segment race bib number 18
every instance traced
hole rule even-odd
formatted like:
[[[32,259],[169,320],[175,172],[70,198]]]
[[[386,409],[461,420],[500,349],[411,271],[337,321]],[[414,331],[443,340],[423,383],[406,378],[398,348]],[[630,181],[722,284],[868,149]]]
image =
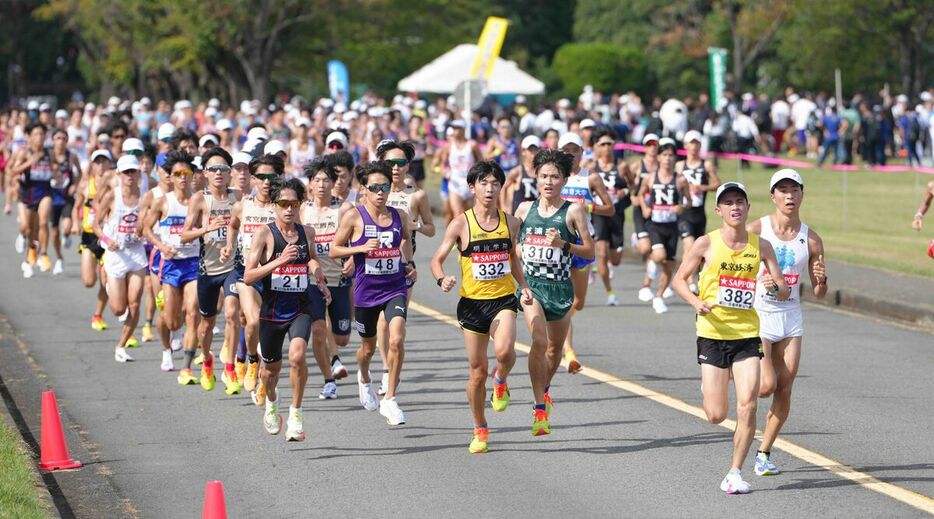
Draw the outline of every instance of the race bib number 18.
[[[740,309],[748,310],[752,309],[755,294],[756,280],[738,278],[727,276],[720,276],[719,281],[718,299],[717,305]]]

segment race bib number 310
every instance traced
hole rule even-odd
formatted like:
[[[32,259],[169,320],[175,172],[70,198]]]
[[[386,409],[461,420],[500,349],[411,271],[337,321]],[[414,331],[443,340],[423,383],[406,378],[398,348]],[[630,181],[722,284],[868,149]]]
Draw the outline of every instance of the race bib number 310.
[[[545,236],[540,235],[528,234],[525,238],[524,242],[522,246],[523,262],[556,266],[560,264],[561,250],[557,247],[551,246],[549,239]]]
[[[746,310],[752,309],[755,292],[756,282],[755,280],[739,278],[727,276],[720,276],[719,281],[718,299],[717,305]]]
[[[508,251],[500,251],[496,252],[484,252],[471,254],[472,275],[475,280],[482,281],[486,281],[499,279],[511,273]]]
[[[277,268],[272,272],[271,279],[271,286],[272,290],[282,292],[304,292],[308,287],[308,264],[286,264]]]

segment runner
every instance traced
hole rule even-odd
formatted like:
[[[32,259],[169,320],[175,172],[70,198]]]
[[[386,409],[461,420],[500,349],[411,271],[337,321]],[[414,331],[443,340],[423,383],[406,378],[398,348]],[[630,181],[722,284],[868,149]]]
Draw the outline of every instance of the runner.
[[[532,304],[532,294],[522,274],[522,266],[514,249],[521,222],[500,209],[498,204],[505,175],[500,165],[490,159],[475,163],[468,175],[468,183],[476,201],[474,207],[454,219],[447,229],[443,240],[431,261],[431,272],[442,292],[449,292],[458,284],[455,276],[444,276],[443,264],[455,245],[459,251],[462,282],[456,315],[464,334],[470,373],[467,394],[474,421],[474,434],[468,450],[472,453],[487,453],[489,430],[484,411],[488,368],[488,346],[492,337],[497,364],[494,375],[491,405],[496,412],[505,411],[511,400],[506,378],[515,364],[516,317],[518,306],[516,283],[521,287],[520,293],[524,304]]]
[[[46,272],[53,268],[47,254],[49,236],[49,225],[52,214],[52,160],[48,151],[43,147],[46,135],[46,127],[39,122],[31,122],[25,126],[25,134],[28,139],[25,147],[13,155],[9,166],[11,175],[19,180],[19,211],[20,235],[26,240],[26,259],[21,266],[24,278],[31,278],[34,274],[34,266],[38,261],[41,272]]]
[[[454,215],[459,215],[471,207],[473,203],[468,185],[466,181],[466,177],[469,170],[475,162],[482,159],[482,155],[476,143],[472,140],[467,139],[465,133],[465,123],[461,120],[453,120],[451,124],[452,132],[451,137],[440,152],[436,163],[448,166],[448,196],[451,206],[451,213],[450,218],[446,218],[446,223],[450,223]]]
[[[282,344],[287,334],[289,339],[288,357],[292,398],[286,432],[286,441],[302,441],[306,438],[303,426],[302,402],[308,371],[305,353],[311,329],[311,316],[307,313],[311,303],[309,295],[313,289],[319,291],[326,303],[330,303],[330,295],[314,251],[309,245],[315,239],[313,230],[297,222],[305,188],[300,180],[293,179],[270,186],[269,195],[276,205],[274,222],[261,225],[253,234],[242,282],[247,285],[261,284],[262,298],[259,329],[260,349],[264,363],[261,376],[265,390],[263,423],[267,433],[275,435],[281,430],[282,419],[278,412],[277,386],[282,364]],[[316,282],[316,287],[312,288],[309,282],[312,275]],[[280,158],[266,155],[275,159],[280,167],[284,167]]]
[[[196,354],[199,316],[197,286],[199,246],[197,242],[183,243],[181,239],[192,193],[193,158],[182,150],[175,150],[166,155],[163,167],[171,176],[172,190],[151,205],[147,213],[143,231],[147,239],[160,251],[161,259],[160,275],[164,297],[164,307],[161,314],[163,322],[170,331],[178,331],[184,324],[185,328],[182,340],[186,364],[177,377],[179,385],[195,385],[199,379],[192,374],[191,365]],[[157,233],[151,229],[158,223],[161,232]],[[206,383],[204,389],[213,388],[213,383]]]
[[[631,240],[646,266],[646,271],[641,288],[638,293],[638,300],[645,302],[653,301],[653,294],[650,283],[657,278],[657,270],[655,262],[650,259],[652,243],[646,225],[646,220],[641,209],[645,204],[645,198],[641,193],[641,186],[645,179],[657,172],[659,167],[658,154],[658,136],[650,133],[644,136],[642,140],[645,156],[640,160],[629,165],[629,169],[633,172],[634,182],[630,197],[633,205],[633,218],[634,232]]]
[[[197,297],[201,318],[197,332],[203,355],[200,383],[205,390],[211,391],[215,386],[214,367],[214,357],[211,351],[220,295],[223,291],[223,306],[225,325],[221,360],[224,364],[223,381],[227,395],[239,394],[242,388],[236,374],[233,354],[239,341],[239,327],[240,307],[236,289],[235,256],[226,249],[228,227],[230,223],[232,207],[242,198],[238,191],[230,189],[231,167],[232,157],[222,148],[216,147],[209,150],[202,156],[209,181],[209,190],[192,194],[180,243],[186,244],[197,240],[199,248],[197,287]]]
[[[251,397],[256,405],[261,406],[265,403],[265,389],[258,383],[259,367],[258,345],[259,341],[259,320],[262,300],[260,291],[262,286],[258,284],[248,284],[243,281],[244,261],[249,255],[253,235],[258,229],[275,220],[274,203],[270,197],[271,187],[280,182],[284,171],[284,164],[280,158],[275,156],[261,156],[250,161],[249,168],[256,194],[245,196],[233,206],[228,234],[227,249],[223,254],[227,256],[233,254],[236,250],[238,279],[237,288],[243,320],[244,336],[247,352],[247,368],[243,383],[244,388],[251,393]]]
[[[384,140],[377,145],[376,154],[378,160],[384,160],[392,164],[392,188],[387,199],[387,206],[402,210],[411,217],[410,226],[413,230],[411,237],[413,255],[416,249],[416,231],[433,238],[435,231],[430,204],[426,192],[413,183],[407,183],[411,161],[415,154],[414,146],[408,142],[399,143],[392,140]],[[386,359],[386,345],[389,339],[388,327],[382,313],[378,325],[378,336],[377,345],[382,359]],[[377,395],[383,395],[387,391],[389,375],[388,369],[384,369]],[[407,301],[411,299],[414,282],[407,281]]]
[[[716,173],[716,167],[712,159],[700,159],[701,141],[702,137],[699,132],[692,130],[686,133],[684,139],[684,145],[686,152],[686,160],[675,163],[675,173],[686,178],[689,191],[690,204],[678,218],[678,226],[684,251],[689,250],[695,240],[706,233],[706,211],[705,207],[707,192],[716,190],[721,183]],[[696,293],[697,286],[692,277],[689,287]]]
[[[358,191],[353,187],[354,183],[353,173],[354,165],[353,155],[346,151],[338,151],[324,156],[335,169],[337,173],[337,178],[332,189],[332,194],[340,199],[353,205],[357,205],[358,195]]]
[[[251,195],[252,193],[252,185],[251,176],[249,170],[249,164],[252,158],[247,152],[232,152],[232,164],[231,183],[230,188],[240,192],[241,197]]]
[[[758,476],[778,474],[779,470],[770,457],[771,448],[790,412],[792,386],[799,367],[803,334],[800,276],[808,272],[814,296],[822,299],[827,294],[827,279],[823,255],[823,244],[820,236],[800,220],[800,210],[803,199],[804,184],[800,175],[792,169],[782,169],[773,175],[770,182],[771,197],[776,209],[774,213],[753,221],[747,228],[749,232],[757,234],[772,246],[785,282],[790,288],[790,296],[782,301],[777,299],[767,291],[774,283],[770,272],[760,268],[754,307],[758,314],[764,355],[761,362],[759,397],[773,396],[762,440],[755,460],[755,471]]]
[[[104,251],[94,230],[94,223],[97,217],[94,205],[98,187],[103,182],[104,172],[112,168],[113,162],[110,152],[106,150],[96,150],[91,154],[88,174],[80,180],[76,194],[75,207],[73,211],[73,222],[80,222],[80,244],[78,248],[81,264],[81,277],[85,287],[91,288],[98,284],[98,290],[95,310],[91,320],[91,328],[96,331],[105,331],[108,327],[102,316],[103,312],[108,300],[102,263]]]
[[[496,126],[497,132],[492,138],[487,141],[486,150],[486,158],[495,160],[501,167],[505,171],[510,171],[520,165],[520,154],[519,143],[515,140],[512,122],[508,116],[501,116],[496,121]]]
[[[532,431],[535,436],[550,434],[549,413],[553,402],[550,393],[550,383],[560,363],[562,350],[570,325],[574,289],[571,279],[572,254],[584,258],[593,258],[594,247],[588,223],[586,206],[562,199],[563,189],[574,168],[574,156],[559,150],[544,149],[535,156],[533,168],[541,198],[532,202],[523,202],[515,214],[522,222],[519,238],[523,263],[523,273],[535,298],[530,303],[521,300],[522,308],[532,341],[529,357],[529,370],[535,402]]]
[[[52,242],[57,258],[52,271],[53,275],[59,275],[64,273],[62,246],[64,241],[65,248],[69,248],[71,243],[72,215],[74,207],[74,195],[81,172],[78,157],[70,152],[67,147],[68,135],[64,129],[53,130],[53,145],[50,153],[52,161],[52,216],[51,220]]]
[[[678,217],[685,210],[688,199],[687,180],[682,176],[677,176],[674,171],[674,163],[676,155],[676,144],[671,138],[664,138],[659,141],[658,150],[659,167],[657,172],[648,176],[640,187],[639,196],[643,201],[641,209],[651,241],[651,259],[661,273],[657,290],[652,300],[653,309],[659,314],[666,313],[669,309],[663,299],[670,296],[669,285],[674,267],[678,241]]]
[[[164,317],[164,294],[161,277],[161,272],[163,261],[160,250],[149,242],[150,250],[148,257],[149,285],[150,296],[160,313],[155,323],[156,329],[163,347],[160,369],[164,372],[174,371],[174,363],[171,352],[180,350],[182,346],[180,339],[173,339],[174,333],[169,330]],[[156,208],[162,206],[165,193],[172,191],[171,174],[166,170],[165,155],[161,155],[163,162],[156,168],[158,176],[158,183],[149,191],[143,194],[140,204],[140,218],[143,223],[149,221],[149,213]],[[154,312],[147,314],[147,320],[143,326],[143,335],[144,339],[152,334]],[[163,231],[163,226],[156,225],[147,227],[143,232],[144,237],[149,232],[156,232],[161,238]]]
[[[913,229],[920,232],[923,227],[923,218],[929,209],[934,198],[934,180],[928,183],[922,196],[922,200],[911,224]]]
[[[607,306],[616,306],[618,302],[611,283],[613,276],[611,265],[615,267],[621,263],[625,237],[624,231],[625,219],[625,209],[630,206],[629,187],[634,183],[628,165],[622,161],[617,161],[614,148],[615,144],[615,137],[611,130],[600,126],[592,132],[592,140],[594,147],[594,170],[602,180],[614,209],[614,215],[603,215],[595,214],[592,218],[595,231],[595,248],[597,271],[607,292]]]
[[[613,215],[615,210],[601,177],[592,171],[593,159],[587,160],[587,167],[580,167],[584,151],[584,143],[578,134],[568,131],[559,139],[558,147],[561,151],[571,154],[574,159],[572,173],[562,188],[561,193],[562,198],[569,201],[583,204],[589,215]],[[592,255],[588,258],[572,257],[571,270],[571,278],[574,288],[574,300],[571,312],[571,318],[578,311],[583,310],[586,299],[590,266],[595,261]],[[573,345],[573,324],[569,324],[564,350],[564,356],[567,361],[568,373],[577,374],[582,368]],[[588,230],[593,237],[594,229],[590,218],[588,218]]]
[[[314,230],[314,248],[331,296],[331,302],[326,305],[323,296],[317,291],[311,290],[312,318],[312,346],[316,361],[324,377],[324,386],[319,396],[320,400],[337,398],[337,386],[335,380],[345,378],[348,374],[339,357],[338,348],[348,345],[351,331],[351,307],[350,288],[353,263],[328,257],[340,220],[354,207],[332,194],[334,182],[337,178],[337,169],[324,157],[314,160],[305,167],[305,172],[308,177],[307,198],[300,211],[300,222]]]
[[[404,348],[407,296],[406,280],[415,281],[417,276],[410,243],[410,217],[403,211],[387,206],[388,195],[392,188],[392,164],[385,161],[372,161],[357,167],[357,178],[365,190],[363,203],[348,213],[341,221],[330,250],[330,258],[353,257],[355,268],[354,302],[356,327],[361,339],[361,345],[357,353],[359,391],[361,404],[369,411],[379,410],[391,426],[405,423],[405,416],[395,399],[404,357]],[[389,337],[386,360],[390,373],[387,391],[377,406],[377,396],[370,377],[369,365],[376,348],[377,321],[382,312],[389,324]]]
[[[780,272],[771,244],[746,231],[749,204],[745,186],[734,181],[721,185],[716,194],[716,211],[723,221],[721,228],[699,238],[685,255],[673,281],[674,291],[692,306],[697,314],[697,361],[701,366],[703,405],[708,421],[717,424],[725,420],[729,410],[728,384],[732,377],[737,398],[737,423],[734,435],[731,467],[719,488],[729,494],[744,494],[750,491],[750,485],[742,479],[741,469],[756,430],[756,412],[760,378],[760,359],[763,354],[759,334],[759,320],[753,306],[757,273],[762,262],[770,272]],[[786,300],[790,292],[783,279],[777,279],[769,289],[780,300]],[[699,296],[692,293],[687,283],[703,262],[704,266],[699,279]],[[663,156],[662,169],[668,168]]]
[[[508,172],[504,187],[501,191],[500,207],[514,215],[519,205],[525,201],[535,201],[539,196],[534,175],[530,174],[533,159],[541,148],[541,141],[536,135],[529,135],[521,141],[521,151],[522,159],[519,165]]]
[[[135,156],[122,156],[117,163],[117,171],[121,174],[120,189],[110,191],[97,202],[97,215],[92,224],[94,233],[106,249],[103,258],[104,269],[107,275],[106,287],[112,312],[116,317],[128,313],[115,349],[114,360],[123,363],[134,360],[125,350],[139,319],[139,307],[144,286],[144,278],[147,261],[139,226],[139,211],[140,193],[138,184],[139,163]]]

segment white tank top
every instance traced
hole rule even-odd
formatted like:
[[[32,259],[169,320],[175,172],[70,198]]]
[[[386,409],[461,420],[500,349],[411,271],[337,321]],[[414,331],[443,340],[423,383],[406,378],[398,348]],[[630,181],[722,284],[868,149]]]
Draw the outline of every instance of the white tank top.
[[[314,159],[316,154],[314,141],[309,141],[306,150],[299,150],[297,139],[289,142],[289,155],[292,171],[296,176],[301,175],[305,165]]]
[[[200,245],[198,241],[193,241],[186,243],[181,243],[181,235],[183,230],[188,207],[180,203],[174,192],[170,192],[165,195],[168,208],[166,216],[159,222],[162,229],[162,240],[168,245],[174,248],[176,252],[172,259],[177,260],[190,258],[198,256],[200,251]]]
[[[109,239],[115,242],[120,249],[132,248],[137,246],[142,247],[142,242],[136,233],[139,223],[139,203],[132,207],[127,206],[123,200],[123,196],[121,191],[116,191],[114,198],[114,206],[107,221],[102,230]]]
[[[770,216],[761,217],[761,232],[760,237],[771,244],[775,252],[778,263],[782,270],[785,281],[791,289],[790,297],[784,301],[779,301],[767,293],[765,288],[761,283],[757,283],[754,307],[760,311],[776,312],[792,310],[800,307],[800,282],[802,276],[807,276],[809,271],[808,226],[802,222],[797,235],[790,241],[780,240],[775,234],[772,227]],[[763,275],[765,269],[764,264],[760,266],[759,277]]]
[[[267,207],[258,207],[254,196],[250,196],[243,199],[242,206],[240,231],[238,236],[242,257],[245,261],[248,256],[253,236],[258,229],[262,226],[275,221],[275,213],[271,202]]]
[[[452,142],[450,148],[448,159],[448,165],[450,169],[450,178],[453,180],[462,180],[466,181],[467,175],[470,169],[476,161],[472,149],[471,143],[468,141],[459,149],[456,144]]]

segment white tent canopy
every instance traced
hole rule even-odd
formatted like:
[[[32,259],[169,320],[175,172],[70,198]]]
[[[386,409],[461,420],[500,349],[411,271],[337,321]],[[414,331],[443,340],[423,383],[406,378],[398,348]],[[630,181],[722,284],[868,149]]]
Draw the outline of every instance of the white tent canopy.
[[[469,79],[470,69],[478,48],[476,44],[460,44],[421,68],[398,82],[398,90],[405,92],[434,93],[447,94],[453,93],[460,82]],[[520,69],[515,62],[497,58],[488,86],[488,94],[512,94],[535,95],[544,93],[545,87],[542,82]]]

